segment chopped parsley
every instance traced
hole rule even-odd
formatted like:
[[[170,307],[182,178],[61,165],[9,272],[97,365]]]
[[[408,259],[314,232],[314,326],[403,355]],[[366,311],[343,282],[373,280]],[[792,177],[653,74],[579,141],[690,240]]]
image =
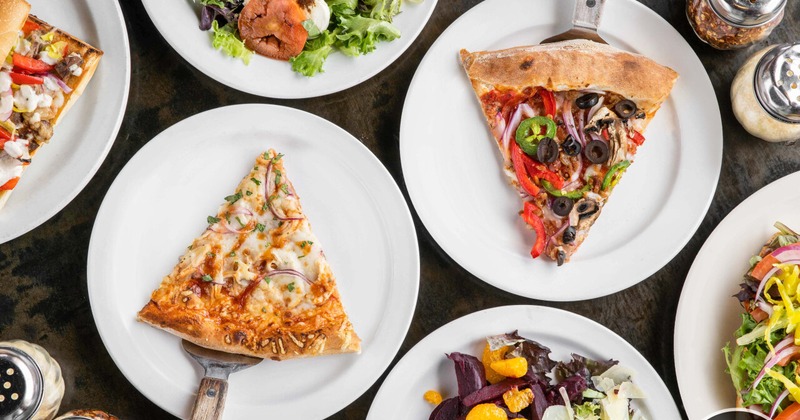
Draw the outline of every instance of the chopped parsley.
[[[289,292],[293,292],[295,288],[295,284],[296,283],[292,282],[287,285],[287,288]]]
[[[280,183],[282,175],[280,171],[279,170],[275,170],[276,175],[275,180],[275,185],[280,185]]]
[[[225,200],[229,202],[230,204],[234,204],[237,201],[242,198],[242,196],[241,192],[237,192],[236,194],[225,197]]]
[[[308,246],[313,245],[313,242],[311,241],[305,241],[305,240],[300,243],[300,247],[304,248],[304,247]]]
[[[208,252],[206,255],[209,257],[213,258],[215,257],[215,253],[211,252]]]
[[[207,222],[210,224],[214,224],[219,222],[220,220],[219,218],[212,216],[208,216],[207,218]]]
[[[227,222],[230,223],[230,213],[228,212],[226,212],[224,216]]]
[[[263,157],[265,160],[269,160],[270,159],[268,153],[266,152],[263,153]]]
[[[264,280],[266,284],[269,284],[271,282],[271,278],[269,277],[264,277]]]
[[[255,178],[253,178],[255,177],[251,178],[251,182],[252,180],[258,187],[261,183],[261,182]]]
[[[262,207],[262,211],[266,211],[268,209],[268,205],[266,202]]]
[[[230,257],[235,257],[236,255],[235,251],[231,251],[229,254]]]
[[[207,274],[203,276],[202,279],[205,282],[212,282],[213,280],[213,278],[209,275]]]
[[[284,183],[284,184],[281,185],[280,188],[284,193],[284,194],[288,195],[289,193],[288,189],[288,185]]]
[[[279,153],[272,159],[272,163],[275,164],[285,155]],[[265,155],[265,160],[266,158],[266,153]]]
[[[256,224],[256,230],[263,232],[265,228],[265,225],[264,225],[260,223]]]
[[[240,216],[236,216],[235,218],[240,225],[244,227],[246,224],[242,222],[242,220],[238,217]]]
[[[248,196],[251,196],[252,194],[252,192],[248,190],[245,194]]]

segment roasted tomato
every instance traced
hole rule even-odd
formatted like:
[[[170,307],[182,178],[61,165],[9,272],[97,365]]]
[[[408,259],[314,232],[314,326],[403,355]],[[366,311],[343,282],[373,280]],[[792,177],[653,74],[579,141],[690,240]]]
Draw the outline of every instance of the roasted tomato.
[[[250,0],[241,12],[238,24],[241,37],[247,47],[259,54],[273,59],[287,60],[301,53],[307,40],[308,34],[307,30],[302,26],[302,22],[307,19],[307,14],[298,3],[297,0]]]

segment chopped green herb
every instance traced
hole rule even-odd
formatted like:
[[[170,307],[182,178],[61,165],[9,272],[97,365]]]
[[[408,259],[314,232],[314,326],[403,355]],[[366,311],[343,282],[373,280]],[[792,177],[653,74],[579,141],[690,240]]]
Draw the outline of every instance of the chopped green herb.
[[[262,183],[258,180],[254,178],[251,178],[251,182],[252,180],[257,186],[261,184]]]
[[[229,202],[230,204],[234,204],[237,201],[242,198],[242,196],[241,192],[237,192],[236,194],[225,197],[225,200]]]
[[[281,178],[282,176],[280,172],[281,171],[276,170],[275,185],[280,185]]]
[[[271,202],[278,198],[278,196],[274,194],[268,197],[268,202]]]
[[[271,247],[271,242],[267,242],[265,246],[268,248]]]
[[[226,212],[224,216],[227,222],[230,223],[230,213],[228,212]]]
[[[297,258],[300,259],[301,259],[305,257],[307,255],[302,255]]]
[[[300,246],[304,248],[304,247],[308,246],[313,245],[313,242],[311,241],[305,241],[305,240],[300,243]]]
[[[230,257],[235,257],[236,255],[235,251],[231,251],[229,254]]]
[[[288,195],[289,194],[288,185],[284,183],[285,184],[281,184],[280,188],[284,193],[284,194]]]
[[[206,255],[209,257],[213,258],[215,257],[215,253],[211,252],[208,252]]]
[[[259,223],[256,225],[256,229],[261,232],[263,232],[265,228],[265,225]]]
[[[258,165],[255,165],[253,169],[254,170],[258,170],[259,169]]]
[[[212,216],[208,216],[207,218],[207,222],[210,224],[214,224],[219,222],[220,220],[219,218]]]
[[[205,282],[212,282],[213,280],[213,278],[209,275],[207,274],[203,276],[202,279]]]
[[[246,191],[245,195],[247,196],[251,196],[252,194],[252,192],[248,190],[249,191]]]
[[[235,217],[237,221],[240,225],[244,227],[246,224],[242,222],[242,220],[238,217],[240,216],[237,216]]]
[[[265,160],[269,160],[270,159],[268,153],[266,152],[263,153],[263,157]]]
[[[264,280],[266,284],[270,284],[271,280],[271,278],[269,277],[265,277]]]
[[[287,285],[287,288],[289,292],[293,292],[295,288],[295,286],[294,282],[292,282]]]
[[[275,164],[285,155],[279,153],[272,159],[272,163]]]
[[[261,310],[262,313],[267,313],[267,312],[266,308],[262,307]]]

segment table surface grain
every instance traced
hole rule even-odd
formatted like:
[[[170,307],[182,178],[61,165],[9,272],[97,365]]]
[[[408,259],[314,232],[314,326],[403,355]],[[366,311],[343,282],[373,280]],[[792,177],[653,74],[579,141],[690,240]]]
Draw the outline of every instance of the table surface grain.
[[[86,288],[86,264],[89,236],[99,207],[110,185],[127,161],[156,134],[185,118],[215,107],[245,103],[274,103],[303,109],[332,121],[357,137],[382,161],[408,198],[401,172],[398,139],[403,100],[412,77],[425,52],[448,25],[480,0],[440,0],[426,28],[406,53],[385,70],[365,83],[336,94],[308,100],[271,100],[238,92],[204,76],[174,52],[158,33],[138,0],[125,0],[121,2],[132,49],[131,91],[125,118],[113,148],[97,174],[71,204],[35,230],[0,247],[0,339],[18,338],[42,344],[61,363],[67,387],[61,410],[98,407],[126,419],[168,419],[172,417],[146,399],[122,375],[103,346],[92,317]],[[713,229],[737,204],[768,183],[800,169],[800,147],[766,144],[748,135],[733,117],[729,97],[730,82],[745,58],[764,45],[800,40],[800,2],[788,2],[784,21],[767,40],[747,49],[731,52],[716,51],[695,38],[685,16],[685,2],[677,0],[642,0],[677,29],[690,44],[710,75],[720,106],[724,132],[724,154],[719,184],[709,211],[693,238],[669,264],[634,287],[604,298],[572,303],[549,303],[518,297],[489,286],[462,269],[435,243],[413,211],[421,256],[421,277],[418,303],[412,325],[392,367],[414,344],[445,323],[481,309],[514,304],[538,304],[566,309],[602,323],[636,347],[662,376],[676,401],[681,405],[674,369],[673,333],[675,314],[683,282],[697,252]],[[379,387],[389,370],[362,396],[330,419],[364,419]]]

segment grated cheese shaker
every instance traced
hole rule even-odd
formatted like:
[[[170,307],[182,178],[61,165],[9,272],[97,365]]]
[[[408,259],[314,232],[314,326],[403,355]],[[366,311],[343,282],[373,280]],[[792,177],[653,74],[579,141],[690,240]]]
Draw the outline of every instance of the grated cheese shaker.
[[[49,420],[55,417],[64,394],[64,385],[60,367],[56,361],[52,359],[45,349],[37,345],[20,340],[0,342],[0,419],[7,420]]]

